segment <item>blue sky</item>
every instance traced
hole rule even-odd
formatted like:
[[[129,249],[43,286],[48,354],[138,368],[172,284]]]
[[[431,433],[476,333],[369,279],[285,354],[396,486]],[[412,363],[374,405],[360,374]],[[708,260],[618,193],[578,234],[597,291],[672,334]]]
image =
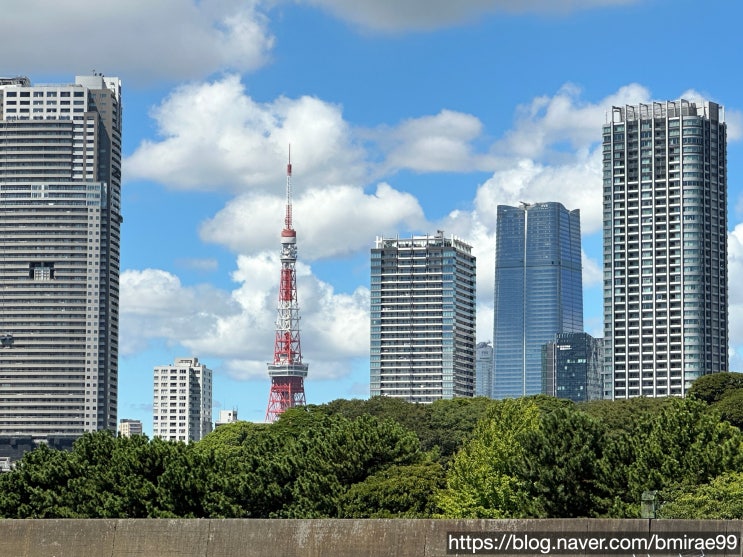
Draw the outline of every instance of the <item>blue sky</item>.
[[[270,387],[265,364],[272,359],[287,148],[292,145],[295,226],[299,244],[298,283],[304,360],[309,363],[307,402],[368,396],[368,254],[376,236],[444,231],[470,242],[478,259],[478,341],[491,339],[496,205],[553,200],[581,210],[584,254],[585,329],[601,336],[601,181],[598,149],[606,111],[615,105],[673,99],[712,100],[725,106],[728,136],[731,369],[743,371],[743,294],[737,285],[743,278],[743,113],[740,22],[743,5],[733,0],[341,0],[191,0],[65,1],[26,0],[4,7],[0,74],[29,76],[34,83],[67,82],[95,71],[122,78],[124,89],[124,165],[119,418],[139,418],[151,432],[152,368],[192,354],[214,370],[214,408],[237,408],[241,419],[262,421]]]

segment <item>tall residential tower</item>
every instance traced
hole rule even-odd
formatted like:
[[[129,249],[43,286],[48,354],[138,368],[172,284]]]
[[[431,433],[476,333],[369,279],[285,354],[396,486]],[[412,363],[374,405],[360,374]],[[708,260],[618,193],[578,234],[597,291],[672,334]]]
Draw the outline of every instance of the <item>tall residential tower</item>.
[[[604,293],[605,351],[606,372],[613,377],[613,399],[641,396],[684,396],[692,381],[703,374],[728,370],[728,337],[726,124],[722,107],[712,102],[697,103],[682,100],[613,108],[603,130]]]
[[[409,239],[391,238],[378,238],[371,252],[371,323],[370,394],[397,397],[413,402],[429,403],[435,400],[474,395],[475,383],[476,271],[476,262],[469,245],[454,237],[446,238],[441,230],[435,236],[415,236]]]
[[[74,84],[32,85],[28,78],[0,78],[0,334],[3,340],[0,350],[0,436],[31,437],[38,440],[51,437],[75,438],[88,431],[117,428],[117,384],[121,202],[121,137],[122,125],[121,82],[117,77],[77,76]]]
[[[579,210],[568,211],[561,203],[548,202],[532,204],[523,203],[520,207],[498,206],[497,211],[493,350],[494,354],[493,398],[508,398],[542,393],[542,345],[553,340],[557,333],[583,332],[582,272]]]

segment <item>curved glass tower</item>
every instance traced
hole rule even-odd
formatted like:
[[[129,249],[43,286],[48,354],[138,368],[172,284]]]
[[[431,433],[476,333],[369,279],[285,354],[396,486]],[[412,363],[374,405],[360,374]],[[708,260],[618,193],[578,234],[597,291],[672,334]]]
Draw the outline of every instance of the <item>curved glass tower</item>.
[[[494,355],[493,398],[504,398],[544,393],[542,367],[542,345],[552,341],[558,333],[583,332],[582,278],[579,210],[570,211],[558,202],[547,202],[514,207],[502,205],[497,207],[497,220],[493,349]]]

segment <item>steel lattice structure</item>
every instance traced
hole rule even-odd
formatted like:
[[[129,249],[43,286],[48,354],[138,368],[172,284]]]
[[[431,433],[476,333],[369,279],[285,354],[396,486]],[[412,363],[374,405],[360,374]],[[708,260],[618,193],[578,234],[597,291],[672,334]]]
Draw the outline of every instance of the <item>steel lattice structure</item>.
[[[290,155],[287,166],[285,226],[281,234],[281,269],[278,299],[276,327],[273,362],[268,364],[268,372],[271,379],[271,387],[265,421],[270,423],[275,421],[286,409],[305,405],[304,380],[308,372],[308,365],[303,363],[302,359],[299,324],[299,306],[297,300],[296,273],[295,266],[297,255],[296,234],[292,224],[292,197],[291,178],[292,170]]]

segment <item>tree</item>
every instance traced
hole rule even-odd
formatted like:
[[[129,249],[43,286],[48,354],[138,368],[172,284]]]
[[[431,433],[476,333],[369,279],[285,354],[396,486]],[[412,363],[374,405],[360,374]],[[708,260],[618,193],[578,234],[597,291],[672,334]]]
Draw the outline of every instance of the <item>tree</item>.
[[[723,398],[712,406],[719,413],[721,418],[740,429],[743,429],[743,388],[728,391]]]
[[[743,472],[727,472],[713,479],[709,482],[688,488],[679,487],[667,490],[662,494],[662,498],[667,500],[660,506],[659,518],[692,519],[734,519],[738,520],[743,518]]]
[[[67,492],[60,488],[66,485],[69,479],[78,476],[68,453],[49,448],[44,444],[32,451],[28,452],[12,471],[0,475],[0,516],[7,518],[74,518],[78,516],[67,497]]]
[[[743,465],[743,434],[736,428],[721,420],[717,412],[711,412],[705,403],[694,399],[673,399],[660,413],[645,420],[639,425],[633,437],[633,460],[628,467],[628,495],[639,503],[642,492],[648,490],[663,490],[677,484],[692,486],[705,483],[724,472],[741,470]]]
[[[731,391],[743,388],[743,374],[731,372],[718,372],[704,375],[696,379],[692,384],[688,392],[689,397],[711,404],[720,401]]]
[[[419,435],[423,451],[438,450],[444,462],[454,455],[472,435],[478,423],[486,414],[493,401],[484,397],[476,397],[474,398],[457,398],[445,400],[438,400],[427,406],[428,421],[413,429]]]
[[[445,475],[443,467],[437,461],[429,461],[408,465],[394,465],[384,469],[351,486],[340,498],[338,517],[343,518],[428,518],[434,515],[436,509],[434,499],[435,495],[445,484]]]
[[[535,402],[529,398],[499,400],[490,405],[485,416],[477,425],[472,437],[452,459],[446,478],[446,488],[437,496],[437,503],[446,518],[502,518],[521,517],[526,515],[527,496],[524,482],[516,476],[515,469],[523,454],[521,436],[538,428],[540,412]]]
[[[437,450],[443,465],[462,445],[469,438],[478,422],[484,415],[492,401],[483,397],[438,400],[431,404],[418,404],[391,397],[378,396],[365,400],[336,400],[326,404],[309,408],[312,413],[316,411],[334,415],[341,415],[352,420],[366,414],[382,419],[391,419],[416,434],[421,443],[421,449],[425,452]]]
[[[303,431],[288,451],[287,459],[293,464],[290,488],[291,498],[274,516],[290,518],[318,518],[335,516],[339,505],[339,498],[354,484],[365,480],[368,475],[374,474],[392,465],[406,465],[419,462],[422,456],[418,439],[410,432],[391,420],[382,420],[366,415],[353,420],[336,417],[325,417],[317,427]]]
[[[628,399],[608,400],[598,400],[585,402],[578,404],[578,408],[593,417],[603,422],[607,427],[611,435],[621,431],[629,433],[633,432],[639,422],[660,412],[666,406],[671,403],[674,399],[670,397],[661,397],[657,398],[647,397],[636,397]]]
[[[605,515],[610,505],[610,497],[603,466],[606,429],[602,423],[573,408],[563,407],[552,411],[542,417],[539,428],[524,432],[520,441],[523,448],[518,469],[518,473],[530,497],[530,513],[539,517],[558,518],[591,517]]]

